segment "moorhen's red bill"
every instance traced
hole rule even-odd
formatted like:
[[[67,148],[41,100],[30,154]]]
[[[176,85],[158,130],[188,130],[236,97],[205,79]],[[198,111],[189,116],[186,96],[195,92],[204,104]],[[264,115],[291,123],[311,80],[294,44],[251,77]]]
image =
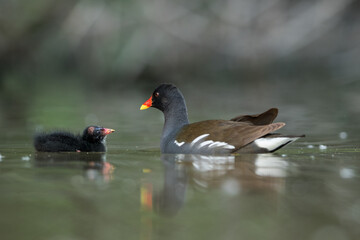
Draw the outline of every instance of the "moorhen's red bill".
[[[202,154],[213,154],[236,153],[242,152],[247,153],[258,153],[273,152],[303,136],[286,136],[279,134],[271,133],[283,127],[286,124],[281,122],[273,123],[278,113],[278,109],[273,108],[263,113],[255,115],[242,115],[229,120],[208,120],[189,124],[186,105],[184,98],[182,94],[177,87],[171,84],[162,84],[155,90],[150,98],[141,106],[140,111],[152,107],[159,109],[164,113],[165,120],[160,147],[162,153],[179,153]]]
[[[89,126],[84,130],[82,135],[75,135],[71,133],[58,131],[57,132],[38,134],[34,139],[34,146],[37,151],[44,152],[105,152],[106,150],[105,139],[107,135],[115,131],[115,130],[107,128],[96,126]]]

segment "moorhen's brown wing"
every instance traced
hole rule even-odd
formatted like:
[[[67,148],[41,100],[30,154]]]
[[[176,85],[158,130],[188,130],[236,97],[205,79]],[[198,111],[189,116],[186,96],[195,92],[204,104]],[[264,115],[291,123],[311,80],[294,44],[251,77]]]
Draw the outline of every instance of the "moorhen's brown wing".
[[[196,141],[200,136],[209,134],[203,140],[210,140],[218,142],[223,142],[228,144],[234,146],[233,152],[244,146],[263,136],[279,129],[285,125],[285,123],[279,122],[266,125],[255,125],[250,123],[244,122],[238,122],[222,120],[208,120],[190,124],[181,129],[176,138],[176,141],[180,143],[183,142],[187,143],[191,143],[195,140]]]
[[[251,123],[255,125],[266,125],[272,123],[277,116],[278,114],[278,109],[276,108],[272,108],[260,114],[250,115],[242,115],[232,118],[231,121],[242,122],[246,122]]]

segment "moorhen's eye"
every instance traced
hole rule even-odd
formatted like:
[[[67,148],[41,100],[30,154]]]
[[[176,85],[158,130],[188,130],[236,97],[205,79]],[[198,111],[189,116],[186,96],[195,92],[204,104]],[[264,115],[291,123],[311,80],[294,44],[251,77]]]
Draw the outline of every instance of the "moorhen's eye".
[[[159,97],[159,93],[157,91],[154,95],[155,97]]]

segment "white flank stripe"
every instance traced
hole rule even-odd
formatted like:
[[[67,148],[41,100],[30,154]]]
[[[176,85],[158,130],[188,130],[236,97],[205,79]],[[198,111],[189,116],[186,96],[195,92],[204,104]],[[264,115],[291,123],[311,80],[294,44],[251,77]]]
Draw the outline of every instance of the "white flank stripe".
[[[235,146],[228,144],[222,148],[231,149],[235,149]]]
[[[292,142],[293,141],[297,140],[298,138],[280,137],[276,138],[260,138],[254,141],[255,144],[260,148],[264,148],[268,150],[268,151],[272,151],[284,144],[285,144],[290,141]]]
[[[217,141],[215,142],[211,140],[207,140],[209,141],[206,141],[200,144],[198,148],[201,148],[207,145],[209,145],[208,148],[218,148],[231,149],[235,149],[235,147],[234,146],[229,144],[225,142],[221,142]]]
[[[214,142],[211,140],[207,140],[209,141],[205,141],[200,144],[199,144],[198,148],[201,148],[207,145],[213,144],[212,143]],[[207,146],[209,147],[211,146]]]
[[[212,143],[209,147],[210,148],[215,148],[223,146],[224,145],[220,142],[216,142]]]
[[[226,149],[235,149],[235,146],[229,144],[225,142],[221,142],[217,141],[215,142],[212,140],[206,140],[205,142],[205,138],[209,136],[211,134],[204,134],[197,137],[191,142],[189,147],[192,148],[200,149],[204,148],[213,149],[219,148]],[[177,146],[181,146],[186,142],[182,142],[180,143],[175,140],[175,144],[179,145]]]
[[[180,143],[176,140],[173,142],[178,146],[180,147],[181,146],[186,142],[180,142]]]
[[[192,147],[194,144],[202,139],[207,137],[208,136],[210,135],[208,134],[205,134],[201,135],[196,138],[191,142],[190,146]]]

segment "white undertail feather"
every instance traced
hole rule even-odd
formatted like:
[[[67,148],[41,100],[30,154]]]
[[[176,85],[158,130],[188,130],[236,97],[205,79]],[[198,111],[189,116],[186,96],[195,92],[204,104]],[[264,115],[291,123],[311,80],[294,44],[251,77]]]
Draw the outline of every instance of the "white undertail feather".
[[[264,148],[271,152],[272,151],[276,150],[278,148],[283,145],[294,141],[298,139],[300,137],[276,137],[272,138],[260,138],[255,140],[254,143],[260,148]]]

